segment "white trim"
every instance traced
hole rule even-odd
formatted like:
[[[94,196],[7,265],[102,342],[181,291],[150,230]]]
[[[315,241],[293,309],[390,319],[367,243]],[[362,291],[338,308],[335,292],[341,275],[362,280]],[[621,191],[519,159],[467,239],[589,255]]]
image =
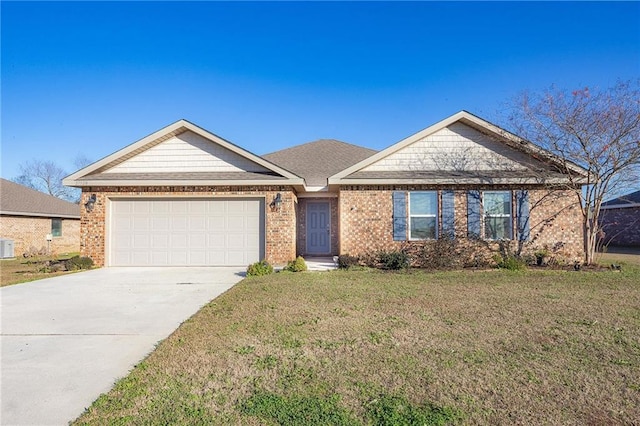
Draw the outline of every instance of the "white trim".
[[[297,179],[273,181],[275,180],[168,180],[102,180],[98,179],[94,180],[84,180],[74,185],[79,186],[99,186],[108,187],[131,186],[286,186],[303,185],[303,180],[300,178]]]
[[[415,191],[410,189],[407,193],[407,233],[408,241],[420,241],[437,240],[439,237],[439,223],[440,201],[440,195],[438,190],[419,190]],[[418,193],[435,194],[436,208],[434,214],[417,214],[415,215],[411,214],[411,195],[414,194],[420,194]],[[412,238],[411,233],[411,219],[414,217],[419,218],[423,217],[430,218],[435,218],[435,236],[432,238]]]
[[[617,209],[638,207],[640,207],[640,203],[627,203],[623,204],[617,204],[611,205],[601,206],[600,210]]]
[[[291,182],[303,182],[302,178],[226,140],[198,126],[183,119],[176,122],[157,131],[135,142],[68,176],[63,179],[63,184],[69,186],[102,186],[106,184],[102,183],[88,183],[94,181],[79,181],[79,179],[88,175],[134,152],[159,139],[167,136],[173,133],[181,133],[188,130],[196,134],[272,171],[288,179],[284,185],[291,185]],[[109,186],[132,185],[129,181],[115,184],[113,180]],[[229,185],[229,183],[223,182],[216,182],[216,185]],[[177,181],[173,181],[172,185],[185,185]],[[167,185],[166,181],[162,181],[166,183],[156,183],[156,185]],[[141,185],[140,181],[134,181],[136,186]],[[248,185],[247,181],[243,181],[242,185]]]
[[[484,129],[498,136],[522,146],[524,151],[531,151],[544,157],[556,163],[560,163],[560,159],[552,153],[529,142],[499,127],[463,110],[423,130],[418,132],[350,167],[328,178],[328,184],[352,184],[352,179],[343,179],[346,177],[414,143],[454,123],[459,121],[467,125],[471,124]],[[586,176],[587,171],[580,167],[574,164],[566,164],[570,169],[580,175]]]
[[[39,218],[50,218],[71,219],[75,219],[80,220],[81,217],[79,213],[77,216],[73,215],[66,215],[43,213],[20,212],[6,211],[0,211],[0,215],[5,216],[19,216]]]

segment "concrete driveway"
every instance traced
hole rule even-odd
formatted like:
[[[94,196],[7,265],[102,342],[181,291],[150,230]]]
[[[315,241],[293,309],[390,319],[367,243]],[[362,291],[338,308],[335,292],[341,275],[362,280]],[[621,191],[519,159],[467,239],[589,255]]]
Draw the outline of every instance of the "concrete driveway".
[[[1,402],[0,425],[63,425],[76,418],[101,394],[109,390],[117,379],[125,376],[131,368],[153,350],[157,342],[165,338],[201,307],[243,279],[242,269],[238,268],[105,268],[0,288],[1,321],[0,398]]]

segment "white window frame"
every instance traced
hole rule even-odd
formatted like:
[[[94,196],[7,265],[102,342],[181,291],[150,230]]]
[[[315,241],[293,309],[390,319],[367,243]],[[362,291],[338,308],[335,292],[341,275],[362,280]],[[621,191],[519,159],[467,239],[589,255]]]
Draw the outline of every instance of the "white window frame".
[[[62,237],[63,233],[63,220],[60,218],[52,218],[51,221],[51,233],[52,237]],[[54,223],[56,223],[56,221],[59,221],[60,226],[59,227],[59,233],[57,236],[56,233],[54,231]]]
[[[439,214],[440,204],[439,195],[438,191],[408,191],[408,202],[407,217],[408,221],[407,225],[408,231],[408,237],[409,241],[415,241],[434,240],[439,238]],[[435,197],[435,212],[432,214],[411,214],[411,198],[412,194],[433,194]],[[434,218],[435,220],[435,234],[433,238],[416,238],[412,237],[412,218],[421,218],[419,217]]]
[[[513,213],[514,209],[513,200],[513,192],[509,190],[496,190],[492,191],[482,191],[482,231],[484,235],[484,239],[492,241],[509,240],[513,240],[513,236],[514,232],[513,227]],[[509,214],[494,214],[488,215],[485,205],[486,194],[508,194],[509,198]],[[509,224],[508,231],[509,235],[504,238],[499,238],[495,239],[488,235],[486,231],[486,222],[488,217],[491,218],[502,218],[509,217]]]

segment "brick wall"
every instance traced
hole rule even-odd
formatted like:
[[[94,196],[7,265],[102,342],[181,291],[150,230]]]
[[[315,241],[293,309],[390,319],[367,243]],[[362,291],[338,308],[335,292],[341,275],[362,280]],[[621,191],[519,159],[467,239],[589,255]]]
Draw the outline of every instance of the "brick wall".
[[[298,202],[298,214],[297,237],[297,255],[306,256],[306,239],[307,235],[306,220],[306,206],[308,202],[329,202],[330,208],[330,229],[331,251],[332,255],[339,253],[339,231],[338,198],[300,198]]]
[[[25,252],[30,251],[32,247],[38,250],[49,250],[53,254],[60,254],[72,252],[78,252],[80,248],[80,220],[76,219],[62,219],[62,235],[59,237],[54,237],[49,245],[45,236],[51,233],[51,218],[42,218],[19,216],[2,216],[0,219],[0,237],[14,240],[14,252],[15,256],[22,256]]]
[[[631,207],[627,208],[603,209],[600,213],[600,221],[604,234],[604,240],[605,244],[625,246],[635,246],[640,247],[640,207]]]
[[[396,190],[410,191],[415,190],[437,190],[438,188],[427,186],[346,186],[341,188],[339,201],[340,215],[340,254],[360,255],[382,250],[392,250],[399,249],[409,244],[420,244],[420,243],[393,241],[393,216],[392,193]],[[569,192],[556,191],[552,193],[543,189],[529,189],[531,238],[525,245],[524,254],[530,253],[546,245],[555,252],[557,257],[569,261],[581,259],[583,254],[582,228],[580,210],[574,195]],[[467,230],[467,200],[466,191],[473,188],[456,189],[454,196],[455,224],[456,238],[466,238]],[[509,190],[503,187],[492,187],[485,190]],[[440,228],[442,223],[440,210]]]
[[[105,264],[107,205],[107,200],[111,197],[133,197],[142,198],[165,197],[218,197],[235,196],[264,197],[266,218],[265,229],[265,258],[273,264],[279,265],[295,258],[296,254],[296,229],[295,208],[296,196],[292,188],[276,186],[268,187],[211,187],[207,186],[197,187],[168,186],[166,187],[92,187],[84,188],[81,203],[84,204],[92,194],[96,194],[96,202],[92,212],[87,212],[82,208],[81,218],[80,249],[82,255],[91,257],[97,265],[101,266]],[[282,205],[280,211],[272,211],[269,205],[278,192],[282,195]]]

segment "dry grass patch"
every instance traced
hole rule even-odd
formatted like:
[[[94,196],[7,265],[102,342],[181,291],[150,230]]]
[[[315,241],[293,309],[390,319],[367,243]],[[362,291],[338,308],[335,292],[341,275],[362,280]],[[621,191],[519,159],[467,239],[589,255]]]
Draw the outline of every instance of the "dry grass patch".
[[[512,273],[507,271],[426,273],[335,272],[325,273],[281,274],[247,279],[204,308],[185,323],[110,392],[100,397],[76,424],[162,423],[261,424],[296,424],[302,414],[309,424],[449,424],[629,424],[640,417],[640,270],[629,267],[620,272],[569,272],[559,271]]]
[[[67,260],[78,253],[68,253],[56,257],[48,256],[40,256],[29,258],[24,258],[20,257],[13,259],[6,259],[0,260],[0,286],[5,286],[52,277],[69,273],[68,271],[58,272],[48,272],[44,271],[46,261],[55,260]]]

